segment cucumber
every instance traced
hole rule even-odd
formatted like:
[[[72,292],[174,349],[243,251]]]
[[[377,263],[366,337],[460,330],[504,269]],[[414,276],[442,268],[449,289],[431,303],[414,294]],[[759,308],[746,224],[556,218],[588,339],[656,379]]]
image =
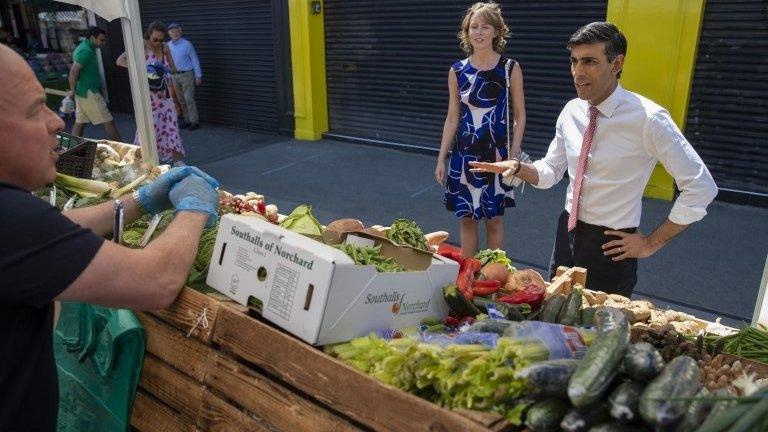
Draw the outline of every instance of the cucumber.
[[[664,367],[664,361],[660,353],[654,346],[647,342],[638,342],[629,346],[624,358],[624,369],[627,375],[634,380],[642,382],[647,382],[652,380],[660,374]]]
[[[580,362],[580,360],[568,359],[558,359],[539,362],[534,363],[520,370],[515,373],[515,378],[525,380],[533,390],[549,396],[567,398],[567,389],[568,383],[574,371]]]
[[[609,395],[610,414],[613,418],[624,424],[630,423],[639,419],[639,400],[644,388],[643,384],[629,381],[621,384]]]
[[[486,313],[489,305],[493,306],[497,311],[504,315],[504,319],[512,321],[523,321],[525,318],[519,309],[501,302],[497,302],[487,298],[481,297],[474,297],[473,303],[481,312]]]
[[[568,295],[564,304],[561,308],[558,314],[557,322],[562,325],[575,326],[580,325],[580,313],[582,302],[582,290],[579,288],[574,288],[569,295]]]
[[[659,376],[649,384],[643,392],[640,399],[640,413],[644,420],[660,428],[668,428],[676,425],[685,415],[689,404],[689,400],[682,400],[682,398],[692,398],[698,391],[699,387],[700,371],[696,363],[692,358],[685,356],[678,356],[667,365]]]
[[[540,306],[539,308],[534,311],[530,312],[526,315],[526,320],[533,321],[540,321],[543,311],[544,307]]]
[[[584,432],[588,431],[590,427],[603,423],[610,420],[609,408],[607,402],[601,402],[594,406],[587,407],[583,409],[572,408],[564,417],[560,424],[561,431],[569,432]]]
[[[570,407],[567,401],[559,398],[547,398],[535,404],[529,408],[526,416],[525,425],[535,432],[553,432],[559,430],[560,423]]]
[[[590,327],[594,326],[594,320],[596,308],[594,307],[588,307],[581,310],[580,315],[581,327]]]
[[[696,394],[696,399],[691,402],[685,416],[679,426],[677,427],[676,432],[692,432],[699,428],[702,425],[714,403],[703,399],[708,397],[710,393],[708,389],[704,387]]]
[[[443,290],[444,297],[450,309],[457,317],[462,318],[470,316],[474,317],[480,314],[480,311],[469,301],[463,295],[455,284],[449,284],[444,287]]]
[[[595,326],[598,332],[610,331],[614,329],[619,328],[627,331],[627,338],[629,338],[628,321],[626,315],[620,310],[616,308],[602,306],[597,309],[594,316]]]
[[[566,300],[566,296],[561,294],[557,294],[549,299],[543,307],[543,311],[541,317],[541,321],[546,322],[552,323],[556,323],[558,315],[560,311]]]
[[[629,343],[629,328],[625,317],[623,327],[618,324],[614,330],[599,332],[598,336],[587,351],[582,361],[574,372],[568,386],[568,396],[574,406],[581,408],[591,405],[600,400],[609,387],[614,378],[618,372],[619,367],[622,362]]]
[[[649,430],[647,428],[638,426],[629,426],[622,424],[618,422],[607,422],[609,423],[604,423],[589,429],[589,432],[646,432]]]

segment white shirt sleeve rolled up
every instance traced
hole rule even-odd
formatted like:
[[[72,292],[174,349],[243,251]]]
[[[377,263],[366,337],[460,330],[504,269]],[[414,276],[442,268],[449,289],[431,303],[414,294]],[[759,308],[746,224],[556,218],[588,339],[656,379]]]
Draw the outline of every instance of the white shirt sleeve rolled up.
[[[660,111],[652,115],[649,119],[645,143],[650,154],[657,158],[664,167],[675,180],[678,188],[681,192],[674,204],[669,216],[671,222],[681,225],[688,225],[702,219],[707,213],[706,208],[714,199],[718,192],[717,187],[709,171],[706,166],[671,118],[667,111]]]

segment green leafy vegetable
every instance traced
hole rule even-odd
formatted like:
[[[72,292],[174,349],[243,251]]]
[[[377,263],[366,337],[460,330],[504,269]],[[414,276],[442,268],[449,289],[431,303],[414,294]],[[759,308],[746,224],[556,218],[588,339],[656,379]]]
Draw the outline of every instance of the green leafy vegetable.
[[[427,250],[428,246],[422,230],[414,221],[406,219],[397,219],[392,224],[390,229],[387,234],[388,238],[396,244],[407,245],[423,250]]]
[[[351,244],[341,244],[332,246],[346,253],[354,261],[356,265],[375,265],[378,272],[398,272],[405,271],[405,268],[392,258],[382,256],[380,252],[381,246],[370,247],[364,246],[359,246]]]
[[[311,206],[306,204],[296,207],[280,225],[282,227],[294,232],[306,235],[317,236],[322,235],[323,230],[322,226],[314,217],[311,212]]]
[[[490,349],[480,345],[449,345],[445,347],[422,343],[410,338],[396,339],[386,341],[372,335],[352,340],[348,343],[327,347],[326,351],[361,371],[371,375],[383,382],[418,395],[450,409],[460,408],[490,411],[503,415],[513,424],[521,424],[523,411],[531,403],[523,398],[527,385],[525,381],[514,377],[515,371],[533,362],[546,360],[550,354],[543,344],[531,341],[508,338],[500,338],[496,348]]]
[[[494,262],[503,264],[508,267],[512,267],[512,262],[507,256],[505,251],[500,249],[490,250],[492,249],[486,249],[478,252],[474,257],[479,260],[483,266],[490,263]]]

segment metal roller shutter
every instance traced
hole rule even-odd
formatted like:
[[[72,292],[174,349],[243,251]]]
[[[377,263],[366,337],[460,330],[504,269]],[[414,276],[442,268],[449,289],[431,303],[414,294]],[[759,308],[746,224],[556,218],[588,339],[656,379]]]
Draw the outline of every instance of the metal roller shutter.
[[[165,23],[177,22],[182,23],[184,34],[194,45],[202,64],[204,84],[197,89],[196,96],[201,120],[239,128],[272,133],[278,133],[278,80],[276,52],[276,28],[273,24],[273,7],[270,1],[213,0],[140,0],[141,23],[146,28],[152,21],[159,20]]]
[[[374,2],[363,0],[325,0],[326,65],[327,73],[330,136],[414,145],[434,149],[439,148],[448,96],[447,83],[448,69],[453,62],[465,56],[456,37],[465,10],[471,2],[451,0],[432,4],[410,0],[386,0]],[[571,1],[501,2],[504,17],[512,33],[507,45],[506,55],[520,62],[523,70],[526,96],[527,124],[523,149],[536,156],[544,154],[553,136],[556,118],[564,104],[576,95],[571,80],[566,43],[572,33],[587,22],[605,20],[607,4],[605,0],[579,2],[579,8]]]
[[[733,193],[742,195],[744,203],[755,199],[765,202],[768,197],[768,0],[707,0],[703,20],[686,126],[686,135],[707,165],[721,190],[721,195]]]

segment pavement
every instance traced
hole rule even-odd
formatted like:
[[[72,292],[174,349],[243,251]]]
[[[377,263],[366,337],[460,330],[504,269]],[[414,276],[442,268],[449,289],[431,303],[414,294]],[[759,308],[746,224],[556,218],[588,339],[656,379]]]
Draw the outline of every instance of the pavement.
[[[233,193],[252,191],[263,194],[286,215],[298,204],[310,203],[314,214],[324,225],[338,218],[358,218],[367,225],[379,224],[388,225],[396,218],[405,217],[415,220],[426,232],[444,230],[450,233],[449,243],[459,244],[458,220],[442,206],[443,188],[433,180],[436,155],[324,139],[312,142],[204,124],[196,131],[181,130],[181,137],[187,153],[185,163],[199,167],[218,179],[222,188]],[[708,320],[723,316],[723,322],[732,325],[751,320],[768,252],[768,209],[715,201],[702,221],[694,224],[653,256],[640,261],[634,297],[649,299],[657,305],[691,313]],[[562,182],[551,189],[541,190],[528,187],[517,198],[517,207],[508,211],[504,217],[505,235],[504,248],[518,268],[534,268],[546,276],[558,217],[563,207],[566,183]],[[668,215],[673,203],[644,198],[641,231],[650,234]],[[135,127],[132,115],[116,114],[116,121],[124,142],[133,142]],[[88,137],[104,138],[104,128],[90,126],[83,134]],[[481,228],[481,246],[484,241]]]

